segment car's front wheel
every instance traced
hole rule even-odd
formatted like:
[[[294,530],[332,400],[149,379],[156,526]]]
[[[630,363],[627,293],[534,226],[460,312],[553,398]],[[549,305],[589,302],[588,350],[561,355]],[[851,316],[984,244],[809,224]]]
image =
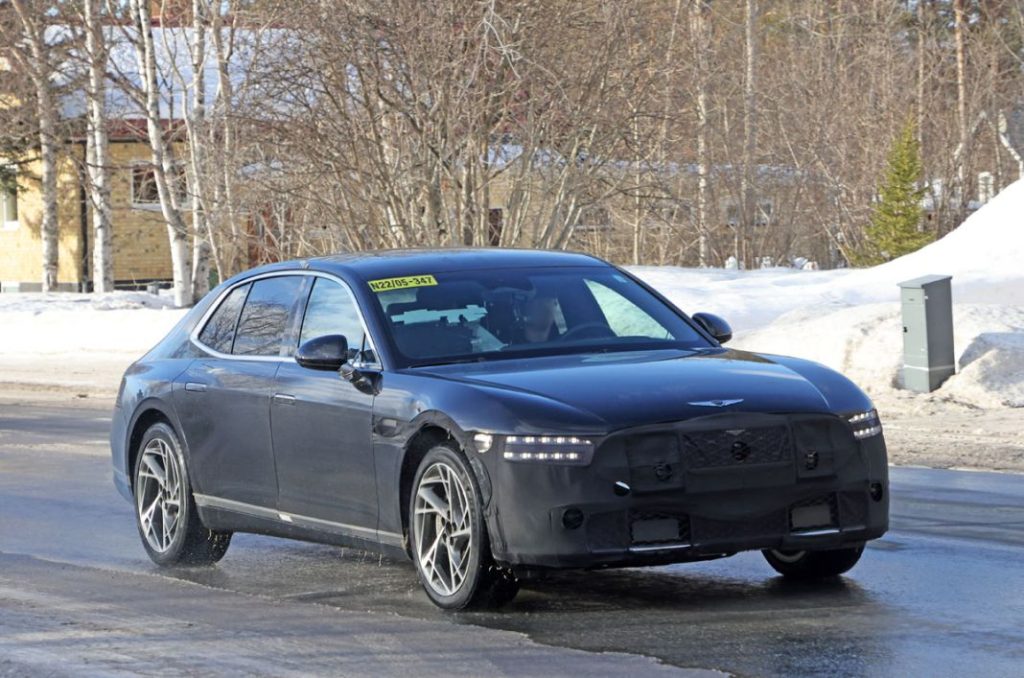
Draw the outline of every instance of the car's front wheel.
[[[169,425],[161,422],[153,425],[143,435],[136,457],[134,472],[134,488],[137,526],[144,546],[151,559],[159,565],[208,565],[219,561],[225,554],[230,543],[231,533],[208,530],[200,521],[186,471],[178,437]]]
[[[763,555],[772,568],[785,577],[800,580],[813,580],[838,576],[848,571],[856,565],[864,550],[863,546],[819,551],[796,551],[769,549],[763,551]]]
[[[472,472],[459,452],[449,445],[441,445],[430,450],[421,462],[414,480],[409,519],[411,544],[414,560],[426,593],[435,604],[444,609],[463,609],[471,607],[497,607],[512,600],[518,591],[518,582],[513,573],[494,564],[490,555],[487,532],[482,513],[480,492]]]

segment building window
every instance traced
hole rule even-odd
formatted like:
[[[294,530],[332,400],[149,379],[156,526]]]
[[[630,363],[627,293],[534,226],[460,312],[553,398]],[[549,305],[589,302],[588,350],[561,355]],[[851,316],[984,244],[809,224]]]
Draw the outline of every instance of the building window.
[[[502,208],[490,208],[488,215],[488,241],[491,246],[499,246],[501,243],[501,239],[504,227],[504,213]]]
[[[755,215],[755,226],[767,226],[771,223],[773,212],[773,202],[766,200],[758,203]]]
[[[133,207],[142,208],[160,208],[159,194],[156,181],[156,174],[151,164],[140,164],[132,167],[131,186],[131,201]],[[177,192],[178,201],[181,206],[187,204],[189,196],[185,170],[182,165],[176,165],[171,181],[173,189]]]
[[[575,229],[578,232],[589,232],[606,231],[610,229],[611,223],[610,213],[606,207],[596,205],[592,205],[581,209],[577,225]]]
[[[753,225],[759,227],[767,226],[771,224],[773,215],[773,202],[769,200],[761,200],[754,206]],[[738,227],[741,222],[741,208],[739,204],[731,202],[726,205],[725,211],[726,219],[726,224],[731,227]]]
[[[730,203],[725,207],[726,224],[731,227],[737,227],[740,222],[740,209],[738,204]]]
[[[13,229],[18,227],[19,223],[16,178],[14,171],[9,168],[4,168],[0,167],[0,224],[6,229]]]
[[[978,174],[978,202],[983,205],[990,201],[995,195],[995,185],[993,173],[987,171],[983,171]]]

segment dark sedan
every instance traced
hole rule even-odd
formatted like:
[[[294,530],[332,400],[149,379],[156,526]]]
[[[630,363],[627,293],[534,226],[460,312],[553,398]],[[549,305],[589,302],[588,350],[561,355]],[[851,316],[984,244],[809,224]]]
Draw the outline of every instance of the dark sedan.
[[[864,393],[843,376],[810,361],[723,349],[732,332],[724,321],[707,313],[689,317],[629,273],[588,255],[537,251],[445,250],[349,254],[270,265],[233,277],[208,295],[154,348],[126,371],[118,397],[111,439],[115,485],[133,503],[144,548],[159,565],[214,563],[224,556],[234,531],[249,532],[368,548],[414,561],[428,596],[444,609],[501,604],[515,596],[520,578],[555,568],[649,565],[719,558],[755,548],[785,577],[834,577],[855,565],[867,540],[880,537],[888,527],[887,457],[878,415]]]

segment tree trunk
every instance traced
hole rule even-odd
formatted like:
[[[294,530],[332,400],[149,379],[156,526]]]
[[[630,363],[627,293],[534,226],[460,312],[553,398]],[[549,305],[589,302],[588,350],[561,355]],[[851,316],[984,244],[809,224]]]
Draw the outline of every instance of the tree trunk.
[[[755,219],[754,190],[753,183],[755,155],[757,140],[757,110],[756,87],[756,32],[755,27],[758,10],[757,0],[745,0],[745,70],[743,108],[744,114],[744,137],[741,184],[740,191],[741,200],[740,219],[736,257],[748,270],[753,264],[753,253],[751,249],[752,232]]]
[[[918,143],[924,153],[925,100],[926,92],[926,51],[925,42],[928,35],[924,0],[918,0],[916,9],[917,27],[917,36],[916,55],[917,59],[916,128]]]
[[[957,73],[957,116],[959,143],[956,160],[957,185],[959,196],[957,209],[962,215],[967,203],[966,169],[969,141],[969,126],[967,116],[965,36],[965,16],[963,0],[954,0],[954,30]]]
[[[58,281],[58,267],[59,233],[56,172],[56,151],[57,141],[54,109],[48,81],[37,87],[39,107],[41,155],[41,183],[43,203],[43,211],[41,223],[41,233],[43,261],[42,291],[47,292],[57,290]]]
[[[691,0],[690,13],[692,38],[694,46],[694,63],[696,71],[696,90],[695,103],[697,122],[696,134],[697,148],[697,177],[698,181],[696,201],[696,227],[698,239],[698,265],[703,268],[709,265],[709,252],[707,227],[708,177],[709,160],[708,155],[707,54],[709,47],[707,36],[707,23],[705,15],[707,8],[706,0]]]
[[[242,238],[239,232],[234,190],[237,177],[234,171],[234,121],[230,113],[234,98],[234,90],[229,73],[230,50],[224,43],[222,32],[223,24],[221,10],[214,8],[211,39],[217,64],[217,116],[220,126],[220,154],[221,162],[218,175],[212,178],[221,189],[218,206],[218,224],[221,230],[216,234],[210,231],[210,240],[219,280],[223,280],[240,271],[243,264],[241,254]],[[225,222],[229,237],[226,246],[213,249],[216,235],[224,236]],[[223,7],[225,14],[231,14],[233,4],[229,2]],[[227,249],[226,255],[222,249]]]
[[[192,260],[192,302],[200,300],[209,290],[210,252],[210,227],[207,206],[205,181],[206,175],[206,117],[205,94],[206,30],[206,5],[204,0],[193,0],[192,71],[193,106],[189,116],[189,150],[191,159],[193,239]]]
[[[105,92],[106,52],[98,0],[85,0],[83,4],[85,24],[86,53],[89,60],[89,78],[87,88],[87,151],[90,201],[93,225],[93,291],[101,293],[110,292],[114,290],[114,278],[112,254],[112,229],[109,177],[109,145],[106,127]]]
[[[48,52],[43,31],[38,19],[25,4],[24,0],[13,0],[12,4],[21,23],[24,38],[29,46],[30,58],[27,67],[35,92],[37,104],[41,165],[41,184],[43,209],[40,230],[42,246],[42,291],[49,292],[57,289],[58,278],[59,226],[58,220],[57,175],[56,159],[58,139],[56,131],[57,115],[50,79],[52,69],[47,57]]]
[[[148,139],[150,146],[155,180],[161,207],[161,212],[166,222],[172,263],[173,291],[176,306],[183,307],[192,305],[192,272],[187,229],[178,200],[176,187],[170,181],[177,181],[175,164],[172,151],[165,141],[159,113],[159,100],[160,96],[149,0],[131,0],[130,8],[137,33],[135,45],[144,100]]]

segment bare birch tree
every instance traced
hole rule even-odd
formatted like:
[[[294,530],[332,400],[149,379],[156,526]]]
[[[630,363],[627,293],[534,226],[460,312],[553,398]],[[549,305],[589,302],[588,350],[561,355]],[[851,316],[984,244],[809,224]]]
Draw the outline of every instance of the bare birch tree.
[[[693,48],[694,84],[694,108],[696,116],[696,168],[697,178],[695,216],[698,241],[698,266],[703,267],[709,266],[708,217],[708,180],[709,168],[708,145],[708,57],[710,49],[708,31],[709,0],[690,0],[690,29]]]
[[[757,29],[758,11],[758,0],[745,0],[744,11],[744,67],[743,112],[743,146],[740,194],[741,205],[737,230],[736,259],[748,268],[754,265],[754,253],[750,250],[756,211],[754,179],[756,173],[757,125],[758,110],[756,68],[758,56],[758,33]]]
[[[12,5],[21,24],[22,38],[26,49],[12,51],[33,84],[37,108],[41,169],[42,216],[40,225],[42,248],[42,291],[47,292],[56,290],[58,286],[59,233],[57,183],[57,155],[60,142],[57,132],[59,111],[53,89],[53,79],[55,68],[46,34],[47,6],[22,0],[12,0]]]
[[[93,291],[100,293],[114,291],[114,277],[112,247],[112,227],[110,185],[110,164],[106,109],[106,84],[107,46],[103,28],[102,5],[101,0],[82,0],[85,53],[88,65],[88,77],[85,89],[86,97],[86,162],[89,181],[88,185],[93,227],[92,275]]]
[[[161,211],[167,228],[173,276],[173,293],[176,306],[190,306],[193,302],[193,281],[188,227],[185,220],[181,203],[181,192],[178,185],[180,169],[176,162],[173,146],[168,139],[169,132],[173,132],[173,118],[163,119],[160,112],[161,80],[158,68],[157,51],[153,30],[153,20],[150,0],[129,0],[128,7],[131,25],[121,32],[123,37],[129,42],[135,53],[138,70],[138,84],[134,86],[124,78],[120,79],[121,86],[135,98],[145,116],[154,182],[157,189]]]
[[[966,167],[970,141],[967,100],[966,85],[966,57],[965,38],[966,26],[964,0],[953,0],[955,53],[956,57],[957,113],[958,145],[954,153],[954,159],[956,170],[956,186],[959,193],[959,212],[963,213],[965,203],[967,199],[966,174]]]

